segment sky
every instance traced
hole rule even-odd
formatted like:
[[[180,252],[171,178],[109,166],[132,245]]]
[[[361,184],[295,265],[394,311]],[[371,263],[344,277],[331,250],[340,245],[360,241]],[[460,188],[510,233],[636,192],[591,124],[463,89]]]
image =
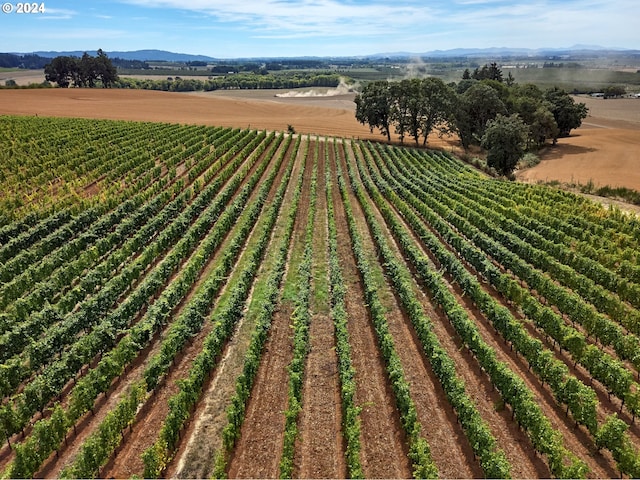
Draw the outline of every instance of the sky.
[[[637,32],[638,16],[637,0],[532,0],[520,3],[510,0],[233,0],[46,0],[36,4],[44,7],[44,13],[17,13],[19,2],[0,0],[4,14],[0,12],[0,52],[69,51],[82,50],[128,51],[144,49],[154,49],[224,58],[317,56],[352,56],[394,52],[418,53],[459,48],[564,48],[576,45],[597,45],[610,48],[640,49],[640,36]]]

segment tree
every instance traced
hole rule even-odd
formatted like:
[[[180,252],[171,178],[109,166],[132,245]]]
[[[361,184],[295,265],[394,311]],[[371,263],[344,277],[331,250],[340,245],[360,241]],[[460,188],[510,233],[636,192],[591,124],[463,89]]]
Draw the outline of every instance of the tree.
[[[556,144],[559,133],[559,129],[554,117],[546,103],[539,106],[534,113],[530,123],[527,122],[529,126],[529,139],[533,145],[539,148],[543,146],[547,139],[552,139],[554,145]]]
[[[536,87],[532,85],[526,85],[519,88],[512,88],[509,100],[509,111],[518,114],[524,123],[528,126],[527,149],[534,148],[539,148],[550,138],[555,142],[559,134],[559,130],[556,122],[551,110],[552,106],[548,101],[544,100],[542,92]]]
[[[396,123],[396,131],[401,134],[401,143],[404,131],[408,131],[414,139],[417,147],[421,132],[421,121],[424,110],[424,99],[422,95],[421,84],[421,79],[417,79],[403,80],[398,84],[394,84],[391,92],[395,92],[394,99],[397,108],[392,111],[396,114],[392,116]]]
[[[60,88],[67,88],[75,78],[76,73],[78,70],[77,58],[66,56],[58,56],[53,59],[44,68],[46,81],[54,82],[57,83]]]
[[[54,58],[50,63],[45,66],[45,77],[47,81],[51,81],[57,83],[60,87],[64,88],[68,87],[72,82],[74,86],[95,88],[99,79],[106,89],[118,80],[117,71],[105,53],[100,49],[97,53],[97,57],[93,57],[85,52],[81,58],[61,56]]]
[[[438,129],[442,134],[450,130],[449,124],[452,122],[456,104],[455,94],[452,88],[444,83],[442,80],[434,77],[428,77],[420,81],[420,93],[422,100],[422,107],[420,129],[424,139],[423,145],[426,145],[428,136],[432,131]]]
[[[78,63],[78,68],[75,82],[77,86],[94,88],[97,77],[95,59],[85,52]]]
[[[356,118],[360,123],[369,125],[371,132],[374,128],[378,128],[382,134],[387,136],[388,141],[390,141],[390,122],[392,105],[392,101],[390,91],[390,84],[386,81],[376,81],[367,85],[362,92],[355,97],[356,109]]]
[[[623,96],[626,92],[626,88],[624,86],[618,85],[611,85],[606,87],[605,87],[603,91],[605,99],[610,98],[614,98]]]
[[[390,117],[390,121],[395,125],[395,131],[399,136],[400,142],[403,143],[406,132],[411,132],[411,111],[414,106],[410,96],[410,85],[409,80],[404,80],[400,82],[395,82],[390,85],[390,94],[392,105]]]
[[[486,130],[482,138],[481,144],[483,148],[487,149],[487,164],[491,167],[495,168],[498,172],[504,175],[508,175],[513,172],[518,161],[523,156],[527,135],[527,127],[517,114],[513,114],[509,116],[498,114],[495,119],[488,122]]]
[[[481,69],[477,68],[474,71],[473,75],[473,79],[480,80],[494,80],[499,82],[503,82],[503,77],[501,69],[496,65],[498,64],[494,62],[489,65],[485,64]]]
[[[118,81],[117,69],[116,68],[106,54],[102,49],[98,49],[96,58],[94,59],[96,76],[100,79],[104,88],[110,88],[112,84]]]
[[[551,111],[558,126],[560,138],[569,136],[571,130],[580,126],[582,121],[588,115],[588,109],[584,103],[576,103],[570,95],[563,90],[554,87],[545,92],[544,97],[551,105]]]
[[[481,82],[474,84],[460,96],[457,108],[455,114],[455,127],[461,140],[463,146],[466,150],[473,143],[479,143],[485,131],[488,122],[494,118],[499,114],[507,114],[507,110],[497,91],[490,86]]]

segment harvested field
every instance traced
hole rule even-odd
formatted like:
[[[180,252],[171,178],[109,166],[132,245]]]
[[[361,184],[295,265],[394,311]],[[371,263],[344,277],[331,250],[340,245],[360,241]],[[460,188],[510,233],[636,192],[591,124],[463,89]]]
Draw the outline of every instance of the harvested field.
[[[274,91],[259,93],[259,99],[248,98],[241,94],[235,96],[210,94],[191,94],[137,90],[101,89],[45,89],[41,90],[0,90],[0,114],[7,114],[96,118],[208,125],[286,131],[288,125],[292,125],[297,132],[357,138],[378,138],[369,129],[356,121],[353,113],[355,106],[351,109],[344,109],[344,100],[336,106],[336,99],[328,96],[328,107],[309,106],[306,99],[275,97]]]
[[[545,182],[554,181],[572,184],[578,183],[583,185],[591,182],[596,186],[625,187],[640,191],[640,99],[599,99],[581,96],[576,97],[576,101],[585,103],[591,112],[580,128],[573,131],[571,137],[559,139],[557,146],[548,148],[541,156],[542,162],[534,167],[517,173],[517,178],[522,181],[533,182],[541,181]]]

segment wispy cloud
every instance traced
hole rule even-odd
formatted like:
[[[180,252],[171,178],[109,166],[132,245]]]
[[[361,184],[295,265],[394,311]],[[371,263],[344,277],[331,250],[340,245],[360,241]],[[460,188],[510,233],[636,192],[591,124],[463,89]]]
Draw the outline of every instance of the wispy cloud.
[[[522,1],[508,0],[319,0],[116,0],[112,2],[77,0],[52,0],[44,15],[0,15],[0,44],[13,51],[30,51],[44,48],[77,49],[102,47],[107,50],[161,49],[205,54],[217,57],[327,55],[362,55],[390,51],[421,52],[468,47],[525,47],[530,48],[567,47],[577,44],[594,44],[612,47],[640,48],[640,38],[637,34],[637,0],[538,0]],[[34,27],[35,17],[48,21],[38,22],[40,29]]]
[[[299,1],[267,0],[263,1],[257,0],[236,1],[228,0],[195,0],[188,2],[177,0],[123,0],[127,3],[154,8],[168,8],[191,11],[213,17],[220,21],[231,23],[242,22],[248,30],[259,30],[258,38],[293,38],[298,37],[354,35],[368,36],[390,34],[401,31],[408,26],[434,21],[435,17],[431,8],[412,2],[379,2],[356,3],[331,0],[307,0]]]
[[[39,14],[35,17],[39,19],[50,20],[68,20],[74,18],[78,13],[77,11],[73,10],[57,8],[53,8],[45,7],[44,14]]]

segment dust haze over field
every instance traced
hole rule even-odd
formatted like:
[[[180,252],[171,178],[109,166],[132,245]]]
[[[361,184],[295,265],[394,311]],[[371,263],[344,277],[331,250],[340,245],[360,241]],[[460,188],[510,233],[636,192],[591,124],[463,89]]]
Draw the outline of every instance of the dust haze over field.
[[[337,87],[328,89],[320,90],[314,88],[310,89],[297,89],[282,93],[276,93],[274,97],[281,98],[296,98],[319,97],[332,97],[342,95],[347,95],[355,91],[357,87],[347,85],[344,81],[344,79],[342,79]]]

